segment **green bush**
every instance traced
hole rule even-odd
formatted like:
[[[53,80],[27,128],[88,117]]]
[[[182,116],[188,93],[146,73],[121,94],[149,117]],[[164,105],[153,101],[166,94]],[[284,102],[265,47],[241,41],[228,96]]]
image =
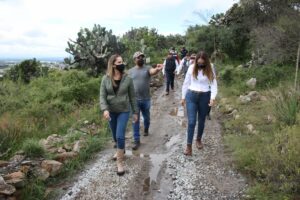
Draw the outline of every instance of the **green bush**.
[[[274,107],[274,113],[279,122],[280,123],[286,125],[293,125],[296,123],[297,119],[297,113],[299,112],[300,108],[300,104],[299,99],[300,95],[292,90],[290,90],[286,88],[281,88],[279,92],[274,95],[274,99],[273,103]]]
[[[39,144],[38,140],[34,139],[28,139],[24,140],[22,147],[22,150],[26,153],[24,154],[30,157],[41,157],[45,155],[45,151],[43,147]]]

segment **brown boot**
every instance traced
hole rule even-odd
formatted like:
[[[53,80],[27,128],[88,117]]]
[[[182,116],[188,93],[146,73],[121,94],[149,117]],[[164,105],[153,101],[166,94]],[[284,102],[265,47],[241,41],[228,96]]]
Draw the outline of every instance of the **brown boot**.
[[[124,167],[124,162],[123,164],[124,160],[124,149],[118,149],[117,152],[117,174],[120,176],[124,175],[125,172]]]
[[[188,156],[192,156],[192,145],[191,144],[187,144],[186,151],[185,149],[184,155]]]
[[[117,151],[113,156],[112,160],[115,161],[117,161]],[[124,149],[124,158],[125,160],[125,155],[126,151]]]
[[[201,139],[197,139],[196,142],[196,147],[199,149],[203,149],[204,146],[203,145],[201,141]]]

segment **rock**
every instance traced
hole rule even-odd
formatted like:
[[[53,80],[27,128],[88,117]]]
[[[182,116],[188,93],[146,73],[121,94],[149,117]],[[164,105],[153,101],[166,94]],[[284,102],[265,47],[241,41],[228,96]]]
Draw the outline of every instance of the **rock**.
[[[63,148],[67,151],[72,151],[72,146],[69,144],[64,144]]]
[[[17,189],[13,186],[8,184],[0,184],[0,194],[8,195],[12,195],[16,190]]]
[[[271,115],[267,115],[266,119],[267,117],[267,122],[270,123],[271,123],[275,120],[274,119]]]
[[[56,134],[54,134],[49,136],[48,135],[46,145],[53,146],[58,143],[60,143],[64,141],[63,137]]]
[[[246,126],[248,131],[251,133],[253,133],[254,127],[252,124],[249,124]]]
[[[13,156],[10,160],[10,162],[18,163],[22,162],[25,158],[25,156],[23,155],[17,155]]]
[[[256,86],[256,81],[257,83],[256,78],[252,78],[246,82],[246,85],[250,88],[254,89]]]
[[[50,174],[46,169],[42,168],[38,168],[34,169],[33,173],[35,177],[36,177],[40,180],[43,180],[44,181],[49,178]]]
[[[60,161],[58,162],[63,162],[67,160],[68,159],[72,159],[76,157],[77,155],[77,153],[75,152],[67,152],[63,153],[56,155],[55,160]]]
[[[25,175],[24,173],[19,171],[20,172],[15,172],[7,175],[5,176],[4,177],[5,182],[8,184],[10,184],[16,187],[16,188],[20,188],[24,187],[25,183]]]
[[[85,119],[84,124],[88,124],[89,122],[90,121],[86,120]]]
[[[0,167],[5,167],[9,165],[9,162],[7,161],[0,160]]]
[[[80,147],[81,142],[80,141],[76,141],[73,147],[73,151],[79,153],[80,151],[81,145]]]
[[[63,164],[57,161],[53,160],[45,160],[41,163],[41,167],[50,173],[50,177],[51,175],[52,177],[56,175],[61,171]]]
[[[63,147],[59,147],[57,150],[58,153],[63,153],[67,151],[63,148]]]
[[[256,101],[260,100],[260,94],[256,91],[252,91],[250,92],[249,92],[247,96],[250,97],[251,101]]]
[[[13,194],[16,190],[15,187],[6,183],[1,175],[0,176],[0,198],[2,194],[3,195],[9,195]]]
[[[234,109],[233,107],[229,105],[225,105],[225,113],[227,114],[231,113]]]
[[[30,166],[26,165],[23,165],[20,167],[20,171],[25,174],[27,174],[30,170]]]
[[[251,98],[248,96],[246,96],[240,95],[239,100],[241,104],[246,104],[250,102],[251,102]]]

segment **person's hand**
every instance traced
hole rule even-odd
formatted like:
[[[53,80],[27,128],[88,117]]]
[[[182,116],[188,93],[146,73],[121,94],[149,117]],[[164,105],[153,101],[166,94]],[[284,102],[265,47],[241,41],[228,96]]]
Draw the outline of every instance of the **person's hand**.
[[[133,123],[136,123],[138,120],[138,115],[137,114],[133,114]]]
[[[181,105],[184,107],[186,103],[186,100],[184,99],[181,100]]]
[[[110,116],[109,111],[105,110],[103,114],[103,116],[106,120],[110,121]]]
[[[162,70],[164,65],[162,64],[157,64],[156,67],[157,70],[160,71]]]
[[[214,106],[215,102],[215,100],[213,99],[211,99],[208,105],[211,107]]]

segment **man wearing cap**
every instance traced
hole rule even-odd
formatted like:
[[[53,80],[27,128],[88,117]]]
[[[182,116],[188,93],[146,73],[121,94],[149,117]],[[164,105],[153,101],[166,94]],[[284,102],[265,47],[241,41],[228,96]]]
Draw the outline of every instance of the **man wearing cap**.
[[[144,136],[148,136],[149,132],[150,120],[150,111],[151,103],[150,88],[150,84],[151,76],[156,74],[162,70],[163,66],[162,64],[157,64],[156,69],[149,66],[145,66],[145,62],[144,59],[145,57],[143,53],[138,51],[134,53],[133,58],[136,65],[128,71],[129,76],[132,78],[134,85],[137,102],[138,108],[138,118],[137,122],[133,123],[134,145],[132,149],[137,150],[140,145],[140,112],[142,113],[144,121]]]

